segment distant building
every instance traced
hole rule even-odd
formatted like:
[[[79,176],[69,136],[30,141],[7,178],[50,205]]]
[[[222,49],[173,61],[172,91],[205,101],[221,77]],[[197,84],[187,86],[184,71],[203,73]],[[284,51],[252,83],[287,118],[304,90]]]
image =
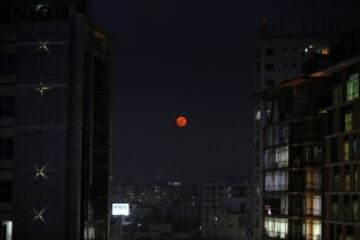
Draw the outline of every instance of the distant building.
[[[231,182],[215,182],[213,183],[207,183],[202,185],[201,190],[201,197],[202,201],[201,206],[201,226],[202,236],[208,239],[214,239],[214,234],[217,236],[233,236],[234,232],[244,231],[245,239],[249,239],[251,224],[251,211],[252,207],[251,198],[251,191],[250,187],[247,183]],[[214,218],[220,220],[220,216],[215,218],[213,215],[217,213],[225,217],[225,218],[221,218],[222,224],[214,222]],[[227,225],[233,225],[229,222],[235,221],[235,217],[238,221],[237,226],[225,227],[225,222],[230,223]],[[226,220],[226,214],[230,219]]]
[[[110,159],[110,123],[111,45],[108,36],[90,24],[86,12],[86,1],[65,0],[61,1],[49,0],[42,4],[32,1],[3,0],[0,4],[0,132],[0,240],[28,240],[51,239],[55,240],[108,239],[108,206]]]
[[[149,227],[149,223],[162,223],[171,224],[173,232],[186,232],[190,233],[197,232],[199,227],[199,190],[197,186],[185,185],[179,182],[163,181],[146,184],[121,184],[114,187],[113,202],[119,202],[130,203],[131,209],[131,214],[125,218],[131,222],[144,225],[144,227]],[[133,231],[140,231],[143,229],[136,229]]]
[[[208,230],[207,239],[213,239],[242,240],[246,240],[250,239],[248,233],[247,227],[250,226],[245,223],[249,220],[247,218],[249,213],[245,207],[240,211],[232,211],[226,208],[211,208],[208,212]]]

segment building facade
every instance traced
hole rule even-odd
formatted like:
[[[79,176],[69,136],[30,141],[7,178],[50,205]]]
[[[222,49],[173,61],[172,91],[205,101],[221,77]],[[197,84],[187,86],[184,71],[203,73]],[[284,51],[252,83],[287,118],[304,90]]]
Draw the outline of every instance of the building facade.
[[[286,80],[305,75],[307,73],[325,66],[329,62],[330,46],[334,41],[335,37],[326,37],[294,36],[263,34],[258,41],[255,84],[256,92],[261,92],[274,86]],[[263,176],[264,166],[264,147],[265,143],[264,134],[264,128],[266,124],[266,115],[270,114],[272,109],[268,108],[264,111],[266,107],[261,95],[255,95],[254,122],[253,156],[254,160],[253,184],[254,188],[253,195],[254,199],[253,234],[254,239],[262,239],[264,226],[263,211],[264,207],[263,202],[264,180]]]
[[[267,113],[264,137],[264,163],[263,167],[264,187],[263,195],[264,239],[322,239],[322,160],[323,148],[322,135],[322,119],[318,112],[321,108],[328,105],[330,99],[328,79],[307,77],[285,81],[261,93]]]
[[[265,119],[262,150],[263,184],[263,220],[264,228],[263,239],[304,239],[308,240],[333,239],[358,239],[360,235],[359,202],[360,192],[358,185],[358,138],[360,109],[359,102],[360,58],[359,31],[354,31],[338,43],[332,50],[333,54],[330,60],[331,64],[327,67],[312,73],[307,76],[291,79],[259,92],[257,98],[262,100],[262,112]]]
[[[360,238],[360,222],[359,203],[360,199],[359,176],[360,165],[359,164],[359,150],[360,112],[359,95],[360,53],[360,31],[354,31],[345,38],[337,45],[334,58],[334,63],[332,66],[314,74],[319,76],[331,78],[331,85],[332,101],[329,106],[321,110],[324,120],[325,131],[324,134],[324,144],[326,148],[324,163],[324,239],[343,239],[352,240]]]
[[[228,235],[233,237],[243,235],[239,233],[244,229],[247,229],[244,233],[244,239],[249,239],[251,222],[251,211],[252,207],[251,198],[251,190],[249,184],[237,182],[215,182],[213,183],[207,183],[202,185],[201,190],[201,228],[202,236],[210,239],[214,237],[214,234],[218,237]],[[226,216],[231,217],[232,221],[236,218],[239,223],[235,226],[229,227],[230,224],[224,225],[225,223],[220,224],[218,221],[227,221]],[[231,235],[234,230],[238,234]],[[215,214],[219,214],[217,217],[215,221]],[[221,214],[226,214],[222,217],[220,217]],[[218,231],[216,235],[214,230]]]
[[[109,38],[98,29],[92,27],[86,18],[85,1],[57,1],[53,0],[40,4],[36,1],[5,1],[1,3],[0,68],[0,108],[4,110],[0,117],[0,142],[2,146],[0,156],[0,206],[1,240],[63,239],[108,239],[108,206],[110,159],[110,45]]]

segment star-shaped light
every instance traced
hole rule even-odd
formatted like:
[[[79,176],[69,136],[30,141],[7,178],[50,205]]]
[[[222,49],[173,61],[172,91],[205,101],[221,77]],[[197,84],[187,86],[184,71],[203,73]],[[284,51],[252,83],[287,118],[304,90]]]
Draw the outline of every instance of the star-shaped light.
[[[46,174],[46,172],[47,164],[45,165],[44,166],[39,168],[40,167],[34,166],[35,172],[34,178],[33,179],[35,180],[39,178],[43,178],[47,180],[49,180],[49,179]]]
[[[42,97],[45,93],[45,91],[50,90],[51,88],[44,85],[42,81],[43,80],[40,80],[39,87],[34,89],[34,90],[39,91],[39,92]]]
[[[38,52],[42,50],[46,51],[47,53],[51,54],[51,52],[48,47],[49,41],[50,40],[42,41],[44,40],[39,40],[39,46],[37,50]]]
[[[31,213],[33,215],[32,222],[39,221],[43,222],[44,224],[45,222],[44,213],[45,213],[47,209],[45,208],[41,210],[40,211],[35,209],[32,210]]]

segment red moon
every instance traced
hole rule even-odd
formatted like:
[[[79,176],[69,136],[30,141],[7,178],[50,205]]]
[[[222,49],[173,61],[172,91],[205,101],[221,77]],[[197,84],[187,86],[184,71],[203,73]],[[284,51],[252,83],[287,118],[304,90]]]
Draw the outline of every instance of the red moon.
[[[187,119],[183,116],[179,116],[178,118],[177,116],[176,122],[177,126],[182,128],[186,126],[187,124]]]

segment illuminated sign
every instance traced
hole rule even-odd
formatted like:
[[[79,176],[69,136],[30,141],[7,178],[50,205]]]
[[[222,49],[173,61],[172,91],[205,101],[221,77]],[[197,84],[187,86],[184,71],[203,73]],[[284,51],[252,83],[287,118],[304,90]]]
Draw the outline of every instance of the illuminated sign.
[[[112,206],[112,215],[115,216],[128,216],[130,213],[130,208],[129,204],[125,203],[113,203]]]

